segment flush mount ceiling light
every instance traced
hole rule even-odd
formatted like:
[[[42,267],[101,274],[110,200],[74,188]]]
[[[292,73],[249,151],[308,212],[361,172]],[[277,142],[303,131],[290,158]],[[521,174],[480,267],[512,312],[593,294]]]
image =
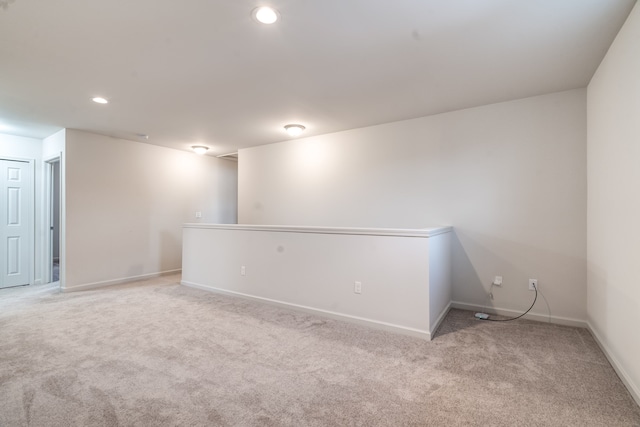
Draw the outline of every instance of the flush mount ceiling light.
[[[305,126],[298,124],[289,124],[285,126],[284,127],[284,128],[288,134],[292,137],[296,137],[302,134],[302,132],[306,129]]]
[[[100,97],[93,97],[92,100],[93,102],[101,104],[107,104],[109,102],[106,98]]]
[[[252,16],[257,22],[265,24],[272,24],[276,22],[279,18],[279,13],[274,9],[269,7],[263,6],[265,7],[259,7],[255,8],[252,12]]]
[[[194,152],[199,155],[205,154],[208,150],[209,148],[205,146],[200,145],[196,145],[191,147]]]

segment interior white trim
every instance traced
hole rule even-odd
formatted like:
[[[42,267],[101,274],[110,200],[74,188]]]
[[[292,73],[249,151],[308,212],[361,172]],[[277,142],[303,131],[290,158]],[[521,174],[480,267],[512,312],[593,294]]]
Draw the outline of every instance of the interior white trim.
[[[534,312],[530,312],[521,318],[525,319],[561,325],[588,328],[587,322],[585,320],[556,316]],[[519,311],[497,307],[487,307],[482,305],[470,304],[456,301],[452,301],[451,306],[453,308],[490,314],[515,317],[520,315],[523,311]]]
[[[640,405],[640,390],[637,385],[633,383],[623,366],[618,360],[597,331],[588,320],[587,323],[587,328],[590,332],[613,368],[637,404]]]
[[[223,289],[183,280],[180,284],[190,287],[211,292],[234,296],[262,302],[281,307],[288,308],[313,314],[317,314],[334,319],[346,321],[366,326],[420,338],[430,341],[432,337],[430,331],[422,330],[398,325],[346,314],[281,301]]]
[[[59,240],[59,283],[62,290],[66,281],[66,158],[64,150],[60,151],[52,150],[51,154],[43,155],[43,185],[41,213],[41,223],[44,228],[42,240],[43,243],[41,252],[42,256],[41,262],[41,266],[43,273],[43,280],[49,281],[53,278],[44,276],[49,270],[45,264],[51,255],[50,252],[50,234],[48,231],[50,198],[50,194],[48,190],[51,176],[50,172],[51,162],[58,161],[60,170],[60,185]],[[67,132],[61,130],[57,134]]]
[[[50,262],[52,255],[51,245],[52,245],[50,229],[51,223],[51,208],[52,198],[51,187],[53,183],[51,178],[53,163],[58,162],[61,169],[62,165],[62,153],[43,159],[44,171],[43,181],[44,179],[43,194],[44,204],[42,207],[42,218],[44,234],[43,235],[43,256],[41,264],[42,271],[42,275],[44,283],[52,283],[52,272],[50,266]],[[60,218],[62,218],[63,207],[60,199]],[[59,223],[60,240],[62,238],[61,227]],[[59,258],[63,257],[59,247]],[[60,185],[60,191],[62,191],[62,185]]]
[[[261,225],[231,224],[215,224],[187,223],[182,226],[186,228],[211,229],[232,230],[259,231],[284,232],[326,234],[341,234],[360,235],[383,236],[420,237],[427,238],[452,231],[452,227],[448,226],[436,227],[421,229],[404,229],[382,228],[358,228],[336,227],[301,226]]]
[[[174,269],[165,271],[134,276],[127,277],[111,280],[78,285],[70,287],[66,286],[62,286],[61,289],[64,292],[72,292],[92,289],[127,283],[140,280],[153,278],[168,275],[180,273],[182,269]]]

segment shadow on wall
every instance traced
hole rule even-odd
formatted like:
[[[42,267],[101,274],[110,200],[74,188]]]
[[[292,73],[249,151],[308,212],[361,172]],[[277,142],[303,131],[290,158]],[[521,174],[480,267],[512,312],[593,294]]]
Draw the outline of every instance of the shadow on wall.
[[[593,306],[597,304],[598,312],[602,312],[604,308],[608,308],[611,304],[608,292],[616,288],[610,285],[607,271],[599,267],[593,262],[587,263],[588,275],[588,285],[589,299],[598,303],[590,305],[589,309],[593,310]],[[597,316],[597,319],[590,318],[592,325],[599,334],[607,331],[609,326],[609,316]],[[630,302],[634,299],[619,295],[622,297],[621,301]],[[637,311],[637,307],[626,307],[631,312]],[[614,310],[626,310],[616,304]],[[633,306],[633,303],[628,304]]]
[[[149,244],[147,251],[147,262],[133,264],[129,266],[126,277],[130,278],[142,276],[148,274],[154,274],[179,269],[181,268],[182,261],[181,256],[181,242],[169,231],[164,230],[160,233],[157,245]]]
[[[126,278],[133,278],[144,275],[145,274],[144,265],[142,264],[135,264],[130,266],[125,277]]]
[[[160,246],[159,255],[160,259],[159,266],[159,271],[162,272],[181,268],[182,262],[182,242],[169,232],[165,230],[162,230],[160,238]]]
[[[532,311],[540,313],[582,319],[586,318],[586,259],[563,253],[461,229],[455,228],[452,240],[453,279],[453,301],[483,306],[490,308],[501,308],[519,311],[528,308],[531,302],[531,294],[528,288],[528,278],[537,278],[540,283],[540,289],[546,298],[538,298]],[[503,276],[504,283],[502,287],[491,287],[493,278],[498,275]],[[489,292],[493,292],[494,300],[489,297]]]
[[[218,200],[215,205],[211,206],[213,212],[216,212],[214,222],[228,224],[238,224],[238,184],[237,163],[227,160],[221,160],[227,163],[227,167],[218,172],[217,183],[217,194],[224,200],[234,200],[236,203],[220,203]],[[232,173],[221,173],[227,171],[227,169],[231,169]]]
[[[486,305],[487,301],[489,284],[485,285],[479,275],[477,270],[473,265],[461,241],[460,232],[457,228],[453,229],[451,245],[453,272],[452,271],[453,294],[453,300],[455,301]],[[479,252],[477,247],[474,252]]]

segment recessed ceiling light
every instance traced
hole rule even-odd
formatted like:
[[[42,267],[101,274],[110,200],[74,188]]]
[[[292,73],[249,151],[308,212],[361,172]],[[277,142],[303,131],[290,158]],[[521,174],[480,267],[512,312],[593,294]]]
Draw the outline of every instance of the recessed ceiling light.
[[[194,152],[199,155],[205,154],[208,150],[209,148],[205,146],[200,145],[196,145],[191,147]]]
[[[302,134],[302,132],[306,129],[305,126],[298,124],[289,124],[285,126],[284,127],[284,128],[288,134],[292,137],[296,137]]]
[[[91,99],[93,100],[92,101],[96,103],[103,104],[107,104],[109,102],[106,98],[100,97],[95,97]]]
[[[259,22],[265,24],[272,24],[276,22],[279,18],[279,13],[274,8],[266,7],[261,7],[255,8],[252,12],[252,16]]]

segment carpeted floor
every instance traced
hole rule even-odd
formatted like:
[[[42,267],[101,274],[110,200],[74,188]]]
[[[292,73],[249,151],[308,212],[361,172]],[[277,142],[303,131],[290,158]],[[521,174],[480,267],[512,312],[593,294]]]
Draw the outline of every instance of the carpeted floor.
[[[179,286],[179,276],[169,277],[91,291],[63,294],[22,289],[0,290],[0,426],[442,426],[640,426],[640,411],[587,330],[526,321],[502,323],[475,321],[473,313],[452,309],[432,342]]]

